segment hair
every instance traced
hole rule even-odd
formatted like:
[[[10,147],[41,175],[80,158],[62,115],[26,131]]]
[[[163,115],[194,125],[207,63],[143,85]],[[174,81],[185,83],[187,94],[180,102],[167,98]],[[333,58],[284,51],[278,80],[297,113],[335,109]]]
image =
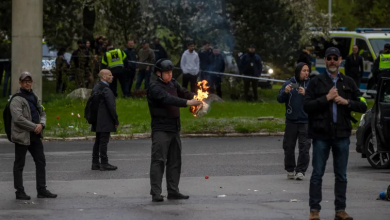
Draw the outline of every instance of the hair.
[[[132,39],[130,39],[126,41],[128,42],[127,43],[131,41],[134,43],[136,42]]]
[[[194,45],[194,42],[188,42],[187,44],[187,48],[188,47],[192,45]]]
[[[358,46],[359,45],[355,44],[352,46],[355,47],[355,46],[358,47]]]

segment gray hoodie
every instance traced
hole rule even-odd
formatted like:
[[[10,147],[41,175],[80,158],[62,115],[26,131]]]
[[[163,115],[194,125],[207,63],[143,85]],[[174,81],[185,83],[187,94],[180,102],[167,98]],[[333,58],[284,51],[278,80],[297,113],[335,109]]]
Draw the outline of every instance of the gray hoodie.
[[[198,54],[194,51],[191,54],[187,49],[183,54],[181,60],[180,66],[183,72],[183,74],[187,74],[196,75],[199,73],[199,67],[200,63]]]

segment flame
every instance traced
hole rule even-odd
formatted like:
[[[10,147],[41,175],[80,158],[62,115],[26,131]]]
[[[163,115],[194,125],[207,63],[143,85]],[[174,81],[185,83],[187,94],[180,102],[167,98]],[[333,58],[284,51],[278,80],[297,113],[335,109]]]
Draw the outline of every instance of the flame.
[[[206,84],[209,83],[205,80],[204,80],[197,82],[197,85],[199,88],[197,92],[197,95],[194,95],[194,99],[196,99],[200,101],[204,101],[203,100],[208,98],[208,94],[207,89],[210,87]],[[201,107],[202,106],[192,106],[191,105],[190,110],[194,117],[196,117],[196,114]]]

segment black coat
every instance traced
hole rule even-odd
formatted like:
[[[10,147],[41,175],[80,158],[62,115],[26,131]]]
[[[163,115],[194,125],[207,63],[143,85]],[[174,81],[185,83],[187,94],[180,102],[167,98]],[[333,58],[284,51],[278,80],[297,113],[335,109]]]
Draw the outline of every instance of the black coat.
[[[351,111],[363,113],[366,112],[367,108],[366,104],[359,99],[360,95],[360,92],[352,78],[340,74],[339,79],[337,82],[336,87],[338,90],[338,94],[345,99],[350,100],[350,105],[337,105],[337,127],[333,123],[333,101],[328,101],[326,96],[334,85],[332,80],[327,73],[324,73],[312,78],[305,93],[304,108],[305,112],[308,114],[309,120],[309,137],[313,139],[320,139],[324,140],[338,138],[350,137],[352,128],[351,121],[352,120]]]
[[[224,59],[221,54],[217,55],[216,55],[212,53],[209,57],[209,68],[207,68],[211,71],[218,72],[222,72],[222,74],[225,70],[225,63]]]
[[[360,78],[362,77],[364,72],[363,63],[363,58],[357,54],[356,59],[355,61],[354,56],[352,53],[351,55],[347,56],[345,63],[345,74],[353,78]]]
[[[187,90],[183,87],[174,79],[167,83],[164,82],[158,79],[150,85],[147,94],[147,98],[148,104],[152,119],[151,125],[152,131],[160,131],[177,132],[181,130],[180,117],[180,111],[177,109],[180,107],[187,107],[187,100],[192,100],[195,94]],[[173,89],[177,95],[177,96],[172,95],[167,91],[169,90],[172,92]],[[153,111],[159,111],[163,114],[157,116]],[[167,114],[162,113],[167,111]]]
[[[102,91],[102,93],[100,97],[98,111],[98,120],[96,124],[92,124],[92,132],[116,132],[116,125],[119,125],[118,116],[116,110],[116,109],[115,97],[109,86],[102,82],[99,82],[93,89],[91,95],[97,92]]]

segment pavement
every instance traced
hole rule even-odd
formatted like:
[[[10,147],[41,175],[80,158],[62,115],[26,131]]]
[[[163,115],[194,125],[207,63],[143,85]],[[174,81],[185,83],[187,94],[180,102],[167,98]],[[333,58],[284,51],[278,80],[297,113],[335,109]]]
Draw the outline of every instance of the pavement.
[[[90,171],[91,159],[92,141],[52,142],[44,142],[46,152],[48,189],[59,195],[57,199],[37,199],[35,189],[35,170],[31,155],[27,155],[24,176],[26,192],[33,198],[28,202],[15,200],[12,172],[14,156],[14,146],[6,140],[0,138],[0,219],[86,219],[133,219],[191,220],[210,219],[259,219],[263,220],[274,219],[308,219],[309,212],[308,201],[309,180],[311,172],[311,165],[304,181],[287,180],[283,165],[282,137],[225,137],[221,138],[183,138],[181,192],[190,195],[190,199],[183,201],[165,201],[161,203],[152,203],[149,189],[150,139],[126,140],[114,140],[109,143],[109,161],[120,168],[116,171]],[[356,219],[369,220],[389,219],[390,202],[376,200],[380,191],[385,190],[390,183],[390,170],[375,170],[370,167],[366,159],[362,159],[354,150],[356,141],[352,136],[348,169],[347,212]],[[334,179],[332,161],[330,157],[323,181],[323,197],[321,219],[334,219],[334,214]],[[209,175],[209,179],[205,179],[205,175]],[[165,184],[163,194],[166,195]]]

